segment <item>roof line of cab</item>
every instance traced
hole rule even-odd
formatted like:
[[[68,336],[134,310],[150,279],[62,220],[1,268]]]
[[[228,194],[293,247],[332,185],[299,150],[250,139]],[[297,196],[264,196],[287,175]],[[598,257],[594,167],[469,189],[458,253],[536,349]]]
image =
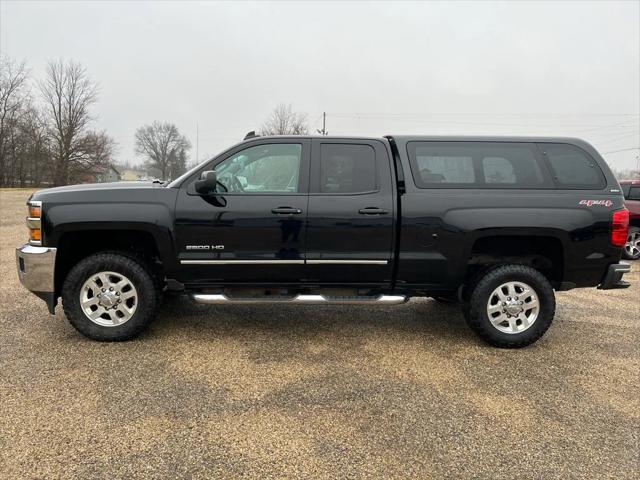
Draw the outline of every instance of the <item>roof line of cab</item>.
[[[248,136],[238,144],[246,143],[268,139],[309,139],[332,140],[385,140],[392,139],[396,141],[460,141],[505,142],[557,143],[582,144],[588,143],[583,140],[575,137],[533,136],[505,136],[483,135],[387,135],[378,137],[374,136],[326,135],[328,136],[316,135],[273,135],[263,136],[256,135],[252,136]]]
[[[585,150],[594,157],[603,160],[595,148],[587,142],[581,139],[573,137],[531,136],[460,135],[387,135],[379,137],[367,136],[327,135],[272,135],[260,136],[253,131],[248,133],[243,140],[220,152],[214,157],[196,166],[168,185],[173,188],[178,188],[188,177],[201,168],[204,163],[235,149],[243,145],[249,145],[271,139],[310,140],[314,139],[323,140],[347,140],[380,141],[391,141],[403,149],[408,142],[415,141],[450,142],[512,142],[535,143],[557,143],[570,144]],[[609,174],[605,173],[609,182]]]
[[[230,148],[236,148],[241,145],[272,139],[310,140],[315,139],[327,141],[335,140],[390,141],[395,142],[401,150],[406,148],[406,144],[413,141],[432,142],[495,142],[540,143],[557,143],[573,145],[587,152],[596,159],[604,160],[597,150],[589,143],[579,138],[573,137],[533,136],[526,136],[462,135],[386,135],[382,137],[355,136],[321,135],[280,135],[264,136],[254,135],[250,137],[249,133],[244,140]]]

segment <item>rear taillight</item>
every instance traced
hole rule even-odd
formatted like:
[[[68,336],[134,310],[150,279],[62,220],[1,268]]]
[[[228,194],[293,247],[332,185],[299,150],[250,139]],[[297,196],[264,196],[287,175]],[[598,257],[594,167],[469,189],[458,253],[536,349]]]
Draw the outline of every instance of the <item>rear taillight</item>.
[[[613,246],[619,247],[623,247],[627,241],[629,222],[629,212],[626,208],[612,212],[611,220],[611,226],[610,241]]]

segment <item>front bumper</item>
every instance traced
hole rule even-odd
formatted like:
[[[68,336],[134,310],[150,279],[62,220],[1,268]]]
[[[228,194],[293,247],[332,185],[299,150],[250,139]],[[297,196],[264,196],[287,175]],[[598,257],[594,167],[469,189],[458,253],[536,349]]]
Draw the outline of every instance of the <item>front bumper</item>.
[[[622,280],[622,276],[626,273],[630,272],[631,268],[630,264],[626,263],[610,264],[601,284],[598,287],[598,289],[620,289],[629,287],[630,283]]]
[[[52,248],[28,245],[28,244],[16,249],[16,260],[19,279],[23,286],[35,294],[46,302],[50,313],[54,313],[56,304],[54,283],[55,273],[56,248]]]

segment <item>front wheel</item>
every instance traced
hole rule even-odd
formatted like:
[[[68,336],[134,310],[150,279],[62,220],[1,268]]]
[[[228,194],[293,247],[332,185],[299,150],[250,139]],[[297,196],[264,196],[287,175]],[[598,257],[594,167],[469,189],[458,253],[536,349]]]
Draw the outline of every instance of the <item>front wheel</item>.
[[[623,254],[623,258],[631,260],[636,260],[640,258],[640,228],[633,227],[629,229],[627,240],[624,247]]]
[[[132,339],[144,330],[153,319],[160,299],[156,283],[144,264],[136,259],[117,253],[101,253],[85,258],[72,268],[65,280],[62,290],[64,312],[73,327],[88,338],[101,341],[122,341]]]
[[[520,265],[505,265],[489,271],[478,280],[471,293],[468,314],[464,316],[470,328],[489,344],[503,348],[520,348],[534,343],[544,334],[551,324],[555,313],[555,296],[549,281],[539,272],[531,267]]]

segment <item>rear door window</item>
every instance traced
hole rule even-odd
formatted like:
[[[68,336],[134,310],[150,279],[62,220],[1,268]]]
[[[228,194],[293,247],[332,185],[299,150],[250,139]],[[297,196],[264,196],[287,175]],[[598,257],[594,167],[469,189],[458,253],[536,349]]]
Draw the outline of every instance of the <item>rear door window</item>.
[[[408,142],[407,147],[411,169],[416,185],[421,188],[549,188],[552,184],[534,144],[509,142]]]
[[[320,172],[319,187],[319,193],[360,193],[373,191],[377,189],[376,172],[376,162],[375,151],[370,145],[358,144],[337,144],[323,143],[320,147],[319,174]]]
[[[581,149],[575,146],[567,144],[539,144],[544,155],[547,159],[555,181],[559,188],[568,189],[603,189],[606,185],[605,177],[596,161]]]
[[[629,190],[629,193],[627,197],[628,200],[640,200],[640,186],[631,186]]]

